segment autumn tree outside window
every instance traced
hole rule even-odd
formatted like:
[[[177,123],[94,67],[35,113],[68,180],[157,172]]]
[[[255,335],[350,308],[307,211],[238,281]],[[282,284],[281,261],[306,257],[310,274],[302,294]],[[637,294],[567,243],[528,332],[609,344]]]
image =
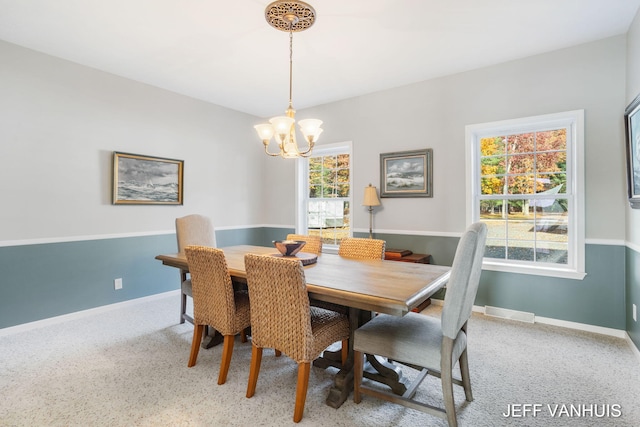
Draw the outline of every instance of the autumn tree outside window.
[[[476,125],[467,126],[467,143],[470,165],[470,197],[469,216],[472,222],[481,221],[488,225],[488,233],[485,254],[485,265],[493,269],[580,278],[584,276],[584,259],[583,142],[583,111],[570,112]]]
[[[341,239],[352,235],[351,224],[351,202],[352,198],[351,171],[351,143],[342,143],[320,146],[316,146],[311,156],[299,160],[298,169],[298,208],[296,230],[302,234],[320,235],[323,241],[323,250],[339,246]]]

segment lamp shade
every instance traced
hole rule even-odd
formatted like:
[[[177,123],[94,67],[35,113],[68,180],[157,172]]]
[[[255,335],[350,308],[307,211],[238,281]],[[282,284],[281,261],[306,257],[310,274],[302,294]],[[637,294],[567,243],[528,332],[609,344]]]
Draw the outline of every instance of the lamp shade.
[[[273,137],[274,133],[274,129],[272,125],[270,124],[260,124],[254,126],[261,140],[266,141],[268,141]]]
[[[269,119],[270,123],[272,124],[274,128],[276,133],[289,133],[291,126],[295,121],[293,118],[284,116],[280,116]]]
[[[304,136],[306,140],[311,142],[315,142],[322,131],[320,127],[322,124],[322,120],[314,119],[306,119],[299,122],[300,129]]]
[[[365,187],[363,206],[378,206],[380,205],[380,201],[377,195],[376,187],[369,184],[369,186]]]

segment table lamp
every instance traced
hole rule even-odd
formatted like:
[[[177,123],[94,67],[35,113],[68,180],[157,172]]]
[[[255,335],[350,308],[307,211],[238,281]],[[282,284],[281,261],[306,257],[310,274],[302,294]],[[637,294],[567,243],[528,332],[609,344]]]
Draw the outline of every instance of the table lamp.
[[[369,238],[372,238],[372,226],[373,206],[378,206],[381,204],[379,199],[377,195],[376,187],[369,184],[365,189],[364,197],[363,206],[367,206],[369,211],[370,217]]]

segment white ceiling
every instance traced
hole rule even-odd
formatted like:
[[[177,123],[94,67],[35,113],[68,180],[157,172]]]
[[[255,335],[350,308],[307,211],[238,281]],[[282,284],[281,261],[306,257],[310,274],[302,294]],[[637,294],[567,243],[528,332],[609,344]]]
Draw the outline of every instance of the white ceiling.
[[[299,109],[516,59],[626,33],[640,5],[638,0],[307,0],[317,11],[317,22],[308,31],[294,34],[293,108]],[[282,114],[288,103],[288,34],[272,29],[263,18],[267,0],[0,0],[0,39],[104,71],[261,117]]]

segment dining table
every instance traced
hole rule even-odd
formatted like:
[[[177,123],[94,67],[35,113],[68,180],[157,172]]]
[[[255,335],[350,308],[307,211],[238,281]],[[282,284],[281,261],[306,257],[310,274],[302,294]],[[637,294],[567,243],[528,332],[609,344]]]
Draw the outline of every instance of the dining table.
[[[451,267],[431,264],[407,263],[381,259],[371,260],[354,259],[328,253],[324,253],[318,256],[317,261],[304,267],[307,290],[311,301],[322,301],[345,307],[349,317],[350,331],[349,349],[347,362],[343,365],[340,360],[339,351],[326,351],[314,362],[314,366],[325,368],[332,366],[339,369],[326,402],[331,407],[338,408],[344,403],[353,387],[353,331],[379,313],[397,316],[403,316],[418,306],[447,284],[450,274]],[[367,355],[367,362],[364,374],[367,378],[387,384],[395,394],[403,395],[408,385],[400,368],[391,361],[382,360],[373,355]],[[224,252],[229,272],[235,283],[246,282],[246,270],[244,264],[244,256],[249,253],[271,256],[280,256],[275,248],[250,245],[238,245],[220,248]],[[165,265],[188,271],[188,264],[185,254],[174,253],[155,256]]]

